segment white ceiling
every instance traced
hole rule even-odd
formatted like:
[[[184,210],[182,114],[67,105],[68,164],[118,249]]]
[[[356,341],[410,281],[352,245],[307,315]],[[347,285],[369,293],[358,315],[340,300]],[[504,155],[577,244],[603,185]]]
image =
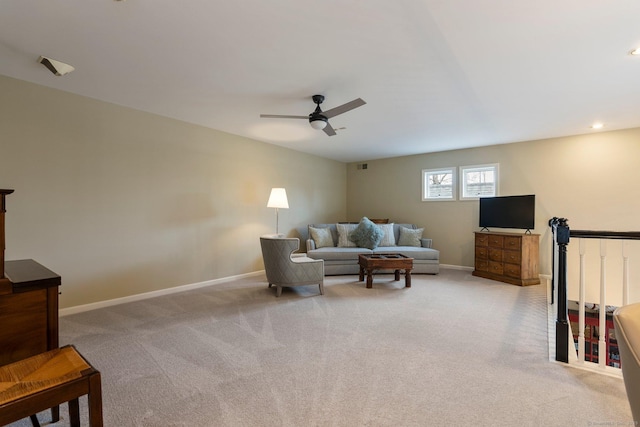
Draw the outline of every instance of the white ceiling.
[[[0,74],[345,162],[587,133],[595,120],[605,122],[605,130],[640,127],[640,57],[627,54],[640,44],[640,3],[636,0],[540,0],[534,1],[474,0],[225,0],[127,0],[1,0],[0,5]],[[311,128],[305,120],[259,118],[260,114],[308,115],[314,108],[310,95],[325,94],[324,110],[361,97],[367,104],[330,120],[338,135],[331,137]],[[58,78],[36,61],[41,54],[74,65],[76,71]]]

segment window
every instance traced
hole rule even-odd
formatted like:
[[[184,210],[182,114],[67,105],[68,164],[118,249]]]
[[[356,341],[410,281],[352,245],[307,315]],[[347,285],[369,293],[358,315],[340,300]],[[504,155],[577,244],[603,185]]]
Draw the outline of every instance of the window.
[[[460,168],[461,194],[461,199],[476,199],[482,197],[492,197],[497,195],[498,191],[498,164],[489,164],[485,165],[466,166]]]
[[[443,200],[455,200],[456,196],[455,191],[456,185],[455,181],[456,173],[455,167],[450,168],[426,170],[422,171],[422,201]]]

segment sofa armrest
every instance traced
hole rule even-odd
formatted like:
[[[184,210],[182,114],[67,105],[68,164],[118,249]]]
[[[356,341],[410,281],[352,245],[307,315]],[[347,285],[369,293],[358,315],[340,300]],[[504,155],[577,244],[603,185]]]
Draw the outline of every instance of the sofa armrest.
[[[432,239],[428,238],[421,238],[421,243],[422,247],[427,248],[432,248]]]
[[[307,252],[311,251],[316,249],[315,242],[313,239],[308,239],[307,238],[306,243]]]

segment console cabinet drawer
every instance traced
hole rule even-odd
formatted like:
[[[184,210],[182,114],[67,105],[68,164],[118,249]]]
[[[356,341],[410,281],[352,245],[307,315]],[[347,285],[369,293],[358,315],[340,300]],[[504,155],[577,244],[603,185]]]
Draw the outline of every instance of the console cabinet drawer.
[[[475,251],[475,252],[476,259],[487,259],[488,257],[488,251],[487,247],[480,247],[476,246]]]
[[[475,245],[476,247],[481,246],[488,246],[489,239],[487,234],[476,234],[475,239]]]
[[[521,246],[521,239],[517,237],[513,237],[509,236],[504,238],[504,245],[503,247],[508,250],[515,250],[519,251]]]
[[[520,277],[521,270],[520,265],[512,264],[505,263],[504,265],[503,274],[504,274],[511,277],[518,278]]]
[[[528,285],[539,284],[539,234],[531,234],[501,233],[485,232],[475,232],[475,269],[472,275],[523,286]]]
[[[492,234],[494,235],[489,235],[489,246],[494,247],[502,248],[504,245],[504,238],[503,236]]]
[[[491,261],[489,261],[489,272],[493,274],[500,275],[504,274],[503,273],[503,263]]]
[[[475,264],[475,270],[482,271],[489,271],[489,264],[487,260],[484,260],[476,259]]]
[[[498,262],[502,262],[503,260],[503,249],[489,248],[489,254],[488,256],[489,260]]]
[[[504,253],[503,260],[505,263],[520,264],[521,262],[521,257],[522,253],[520,251],[512,250],[505,250]]]

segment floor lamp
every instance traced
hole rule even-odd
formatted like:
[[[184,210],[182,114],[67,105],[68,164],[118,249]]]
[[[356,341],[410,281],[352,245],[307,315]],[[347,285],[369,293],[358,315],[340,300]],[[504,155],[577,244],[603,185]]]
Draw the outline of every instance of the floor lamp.
[[[278,225],[278,209],[281,208],[288,209],[289,207],[285,188],[272,188],[268,202],[267,207],[276,209],[276,234],[279,234]]]

